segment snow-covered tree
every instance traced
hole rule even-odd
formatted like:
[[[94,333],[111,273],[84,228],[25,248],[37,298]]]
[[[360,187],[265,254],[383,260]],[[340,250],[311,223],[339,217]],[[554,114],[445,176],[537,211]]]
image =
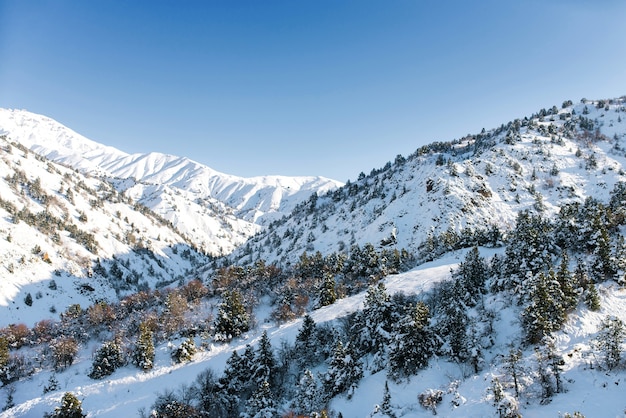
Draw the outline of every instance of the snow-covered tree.
[[[66,392],[63,396],[61,401],[61,405],[55,408],[54,412],[50,414],[45,415],[50,418],[82,418],[87,416],[83,412],[82,407],[82,403],[74,394],[70,392]]]
[[[252,375],[252,380],[258,387],[264,382],[268,383],[273,390],[275,388],[276,380],[277,362],[268,336],[266,331],[264,331],[261,337],[255,354],[254,367]]]
[[[178,363],[189,362],[195,354],[197,350],[193,338],[187,338],[181,343],[179,347],[175,348],[172,354],[172,359]]]
[[[296,336],[294,346],[294,353],[296,361],[300,369],[304,369],[317,363],[319,359],[319,345],[320,343],[317,337],[317,330],[315,322],[310,315],[307,314],[303,319],[301,328],[299,330]]]
[[[219,341],[229,341],[247,331],[248,331],[250,318],[243,303],[243,298],[240,292],[234,290],[232,291],[225,291],[222,295],[222,301],[219,307],[215,323],[215,338]]]
[[[618,366],[621,361],[622,348],[626,334],[626,327],[623,321],[616,317],[610,316],[606,316],[600,327],[596,341],[599,348],[604,356],[606,366],[610,370]]]
[[[358,353],[367,354],[371,354],[375,357],[372,362],[373,371],[380,371],[384,366],[387,346],[390,339],[390,334],[392,323],[392,317],[391,300],[383,283],[381,281],[378,285],[369,287],[366,293],[363,310],[358,314],[352,329]]]
[[[116,340],[108,341],[102,344],[100,348],[96,352],[92,365],[92,369],[89,375],[90,378],[97,379],[110,375],[118,368],[125,364],[125,357],[120,342]]]
[[[534,344],[539,342],[546,336],[552,332],[560,329],[566,318],[566,314],[563,304],[563,293],[553,271],[551,271],[547,274],[542,272],[538,274],[532,282],[529,294],[529,302],[522,314],[522,322],[529,342]]]
[[[262,382],[261,384],[246,403],[246,407],[245,412],[241,414],[241,418],[275,418],[279,416],[277,404],[270,389],[270,384],[267,382]]]
[[[320,385],[316,376],[308,369],[305,370],[297,384],[294,400],[292,405],[296,413],[300,415],[307,416],[311,415],[317,411],[323,410],[324,402],[324,397]]]
[[[429,327],[430,319],[430,314],[427,306],[422,302],[418,302],[403,316],[394,324],[389,351],[389,377],[395,381],[416,374],[418,370],[427,366],[429,359],[433,352],[433,348],[432,333]]]
[[[144,322],[142,322],[139,327],[139,335],[132,354],[134,364],[136,365],[141,369],[145,371],[152,369],[154,365],[155,351],[153,337],[153,333],[148,324]]]
[[[362,366],[350,344],[345,347],[341,341],[337,340],[331,361],[328,369],[323,378],[323,384],[325,392],[329,399],[340,393],[348,392],[348,397],[350,397],[357,386],[359,381],[363,376]]]

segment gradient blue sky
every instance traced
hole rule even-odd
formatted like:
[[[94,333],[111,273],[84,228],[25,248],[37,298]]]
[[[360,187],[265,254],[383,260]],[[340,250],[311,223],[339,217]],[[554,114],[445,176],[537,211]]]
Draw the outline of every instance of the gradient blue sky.
[[[320,175],[344,181],[383,166],[398,154],[407,155],[425,143],[450,140],[488,129],[567,100],[610,98],[626,94],[626,0],[437,1],[423,0],[206,1],[0,0],[0,107],[24,109],[49,116],[90,138],[130,153],[156,151],[189,157],[231,175]]]

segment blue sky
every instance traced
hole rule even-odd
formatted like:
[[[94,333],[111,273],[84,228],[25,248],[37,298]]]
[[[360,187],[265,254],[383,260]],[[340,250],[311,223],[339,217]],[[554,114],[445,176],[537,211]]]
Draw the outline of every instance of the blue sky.
[[[270,175],[319,175],[347,181],[430,142],[452,140],[570,100],[618,97],[626,93],[626,2],[620,0],[454,1],[414,0],[214,1],[0,0],[0,107],[24,109],[49,116],[90,138],[130,153],[156,151],[189,157],[222,172],[241,176]]]

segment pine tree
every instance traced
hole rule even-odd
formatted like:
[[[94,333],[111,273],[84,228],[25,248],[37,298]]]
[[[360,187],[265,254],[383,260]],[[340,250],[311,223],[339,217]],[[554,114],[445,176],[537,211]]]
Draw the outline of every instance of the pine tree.
[[[279,416],[276,402],[274,399],[268,382],[262,382],[258,389],[254,392],[250,398],[246,403],[246,411],[240,416],[243,418],[275,418]]]
[[[172,352],[172,357],[177,363],[181,363],[191,361],[197,350],[196,349],[195,342],[192,338],[188,338],[182,342],[181,345]]]
[[[90,378],[97,379],[110,375],[118,368],[125,364],[125,359],[120,342],[115,340],[103,343],[96,353],[92,365],[92,369],[89,375]]]
[[[269,338],[266,331],[264,331],[259,342],[255,357],[254,366],[255,367],[252,376],[252,380],[259,386],[264,382],[268,383],[272,389],[275,387],[276,381],[276,376],[277,364]]]
[[[143,370],[147,371],[153,368],[155,356],[155,350],[153,338],[153,333],[146,322],[142,322],[139,327],[139,334],[133,353],[133,363]]]
[[[336,301],[337,297],[335,287],[335,280],[331,272],[324,272],[324,278],[319,294],[319,301],[318,303],[320,307],[327,306],[332,304]]]
[[[299,368],[302,369],[315,365],[317,362],[319,357],[318,353],[319,343],[316,333],[317,331],[315,322],[310,315],[307,314],[303,319],[301,328],[299,330],[296,336],[294,346],[294,352]]]
[[[352,330],[354,334],[359,354],[374,354],[374,359],[372,363],[374,372],[381,370],[384,366],[384,358],[390,337],[390,333],[392,325],[391,306],[391,301],[384,285],[381,281],[377,286],[370,286],[366,294],[363,309],[358,315]]]
[[[570,272],[568,267],[569,265],[569,259],[566,252],[564,251],[561,258],[559,269],[556,274],[556,280],[558,281],[563,297],[563,307],[567,312],[575,308],[578,302],[578,294],[576,290],[575,280],[574,276]]]
[[[559,329],[565,321],[566,317],[566,313],[563,304],[563,294],[560,289],[559,283],[556,280],[554,272],[550,271],[547,275],[543,273],[538,274],[532,284],[529,296],[531,300],[522,313],[522,322],[527,335],[528,341],[533,344],[540,342],[545,336]]]
[[[485,284],[488,272],[488,266],[484,259],[480,255],[479,251],[477,247],[473,247],[466,255],[464,262],[460,263],[458,270],[454,273],[454,278],[459,281],[464,291],[464,303],[468,306],[475,306],[478,302],[480,296],[486,291]]]
[[[391,405],[391,397],[388,385],[388,383],[386,380],[383,395],[383,401],[381,405],[381,411],[382,413],[390,418],[396,418],[396,415]]]
[[[426,367],[433,352],[432,332],[429,327],[430,319],[430,314],[427,306],[422,302],[418,302],[413,308],[408,311],[406,315],[399,319],[394,326],[392,334],[392,338],[389,351],[389,375],[392,380],[398,381],[402,378],[416,374],[418,370]]]
[[[348,397],[351,397],[353,391],[358,384],[358,382],[363,376],[362,366],[350,345],[344,348],[344,346],[340,340],[337,340],[330,364],[323,381],[325,392],[329,399],[340,393],[348,392]]]
[[[611,370],[619,365],[621,361],[622,345],[626,336],[626,327],[620,319],[616,317],[607,316],[602,323],[596,341],[605,358],[605,363],[608,369]]]
[[[587,289],[584,294],[584,301],[586,305],[590,310],[595,311],[599,311],[601,307],[601,303],[600,298],[595,285],[593,282],[589,282]]]
[[[229,341],[234,338],[249,330],[249,315],[245,308],[241,294],[237,291],[225,291],[222,296],[222,302],[219,307],[215,325],[216,340],[221,341]]]
[[[252,372],[251,367],[236,351],[233,351],[226,364],[223,375],[219,381],[221,389],[227,401],[229,416],[237,416],[240,403],[245,399],[250,396],[249,386]],[[251,346],[247,346],[251,350]],[[251,355],[254,355],[250,350]]]
[[[61,405],[56,408],[53,414],[47,416],[53,418],[82,418],[87,416],[83,412],[82,407],[82,403],[75,395],[70,392],[66,392],[63,396],[61,401]]]
[[[309,416],[323,408],[324,404],[324,399],[317,379],[310,370],[306,369],[298,382],[293,403],[293,407],[298,414],[305,416]]]

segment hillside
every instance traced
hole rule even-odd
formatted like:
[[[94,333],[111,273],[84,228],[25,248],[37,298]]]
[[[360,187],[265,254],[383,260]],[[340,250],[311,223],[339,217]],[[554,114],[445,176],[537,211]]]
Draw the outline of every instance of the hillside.
[[[154,154],[118,157],[129,169],[115,177],[101,158],[89,176],[27,149],[36,146],[1,138],[0,275],[0,390],[5,402],[0,417],[44,416],[72,394],[88,416],[201,417],[416,417],[437,415],[449,417],[617,416],[624,413],[626,318],[626,256],[625,99],[570,102],[455,141],[427,145],[339,188],[308,195],[285,216],[254,224],[255,235],[239,247],[235,236],[222,236],[235,251],[218,259],[196,249],[196,238],[179,229],[175,221],[151,209],[177,206],[176,216],[187,216],[191,225],[214,221],[187,204],[198,191],[173,179],[200,178],[185,175],[188,160]],[[214,212],[239,220],[234,207],[212,199]],[[91,146],[82,138],[77,146]]]
[[[603,200],[616,182],[624,180],[626,121],[624,100],[572,102],[567,101],[559,108],[544,109],[531,116],[506,123],[497,128],[446,143],[434,143],[420,148],[408,157],[398,156],[395,160],[326,195],[301,203],[287,219],[275,222],[235,252],[229,259],[238,263],[247,263],[258,258],[278,263],[293,262],[306,250],[309,254],[319,251],[324,255],[334,252],[348,251],[355,244],[361,247],[370,242],[377,248],[403,248],[415,254],[439,242],[448,241],[442,246],[450,248],[470,231],[487,231],[494,226],[505,231],[511,228],[521,210],[536,210],[549,217],[557,213],[563,204],[583,201],[590,196]]]
[[[31,326],[37,321],[47,318],[55,318],[71,304],[89,305],[97,301],[116,301],[125,294],[139,290],[165,286],[179,281],[183,283],[191,279],[197,270],[211,260],[198,251],[190,239],[178,231],[167,221],[115,189],[111,184],[93,177],[88,177],[52,162],[1,136],[0,141],[0,266],[0,326],[22,322]],[[29,307],[24,301],[29,295],[32,300]]]
[[[260,230],[259,225],[264,225],[287,214],[299,203],[315,193],[324,193],[342,184],[322,177],[301,177],[269,176],[245,178],[224,174],[184,157],[154,153],[130,155],[114,148],[97,143],[46,117],[21,110],[0,109],[0,134],[4,133],[10,141],[19,143],[40,155],[89,175],[107,179],[114,184],[118,192],[124,192],[174,224],[176,228],[191,238],[199,248],[213,255],[227,254]]]

